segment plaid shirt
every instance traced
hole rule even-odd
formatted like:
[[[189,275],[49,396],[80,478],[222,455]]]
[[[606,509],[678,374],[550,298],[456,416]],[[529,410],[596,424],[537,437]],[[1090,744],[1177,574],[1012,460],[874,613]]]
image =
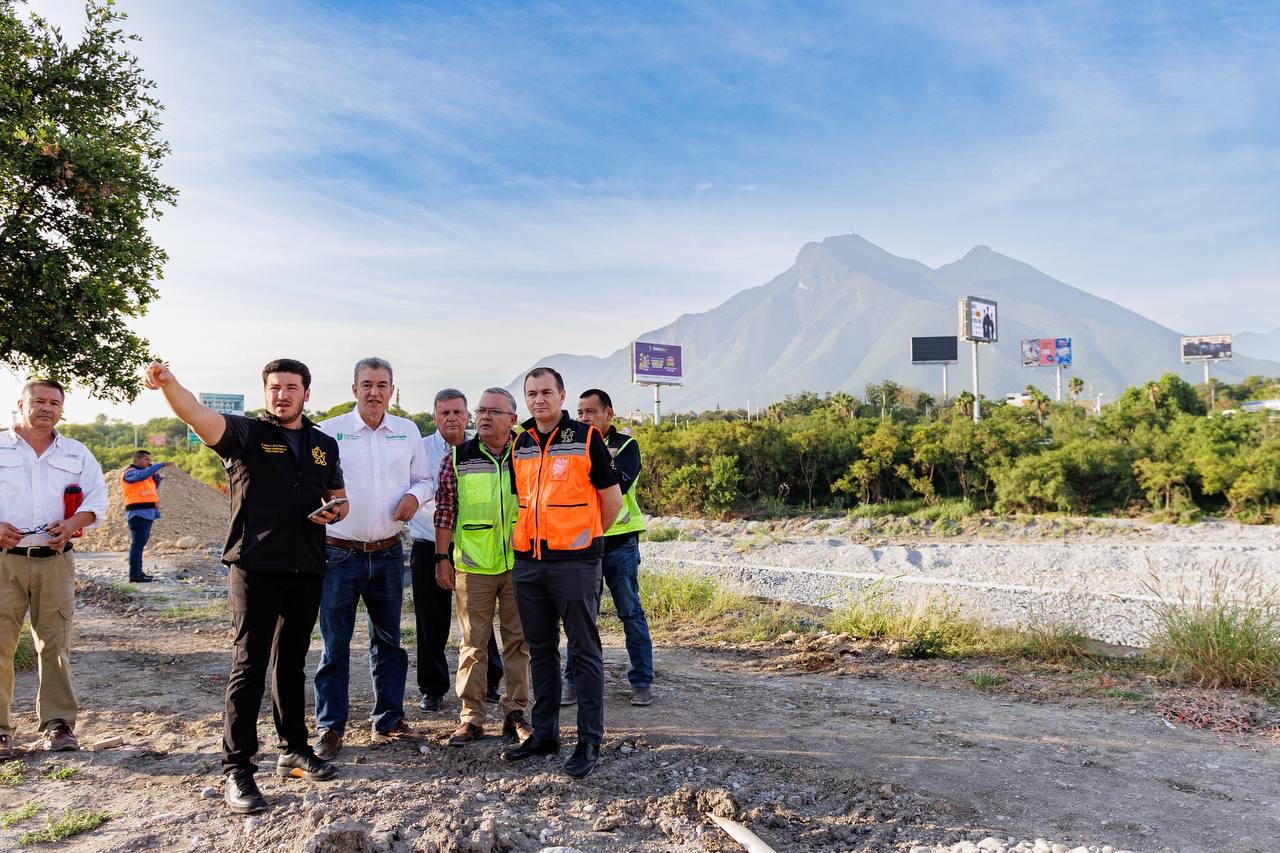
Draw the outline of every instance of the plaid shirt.
[[[443,457],[440,469],[437,475],[436,483],[434,525],[437,528],[452,530],[455,526],[457,513],[457,480],[454,470],[452,452]]]

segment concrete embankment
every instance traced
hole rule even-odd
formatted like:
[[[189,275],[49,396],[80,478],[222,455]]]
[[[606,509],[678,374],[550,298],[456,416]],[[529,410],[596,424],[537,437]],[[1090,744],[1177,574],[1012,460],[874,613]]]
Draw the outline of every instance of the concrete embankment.
[[[749,593],[780,600],[834,607],[878,583],[896,600],[946,599],[968,615],[1011,628],[1036,623],[1070,624],[1096,640],[1127,645],[1144,645],[1156,621],[1152,608],[1162,599],[1193,601],[1209,596],[1217,583],[1225,595],[1240,600],[1273,600],[1280,583],[1280,529],[1215,522],[1186,526],[1146,525],[1123,521],[1056,519],[1031,523],[984,522],[946,537],[915,536],[885,523],[846,519],[724,523],[665,518],[652,520],[651,526],[678,528],[681,540],[642,543],[644,567],[657,571],[684,571],[711,577]]]

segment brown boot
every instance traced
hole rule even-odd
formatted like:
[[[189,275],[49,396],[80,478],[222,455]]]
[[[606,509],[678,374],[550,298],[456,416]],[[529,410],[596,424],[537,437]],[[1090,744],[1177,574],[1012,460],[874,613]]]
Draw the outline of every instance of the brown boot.
[[[343,737],[328,729],[324,729],[314,748],[316,756],[323,761],[330,761],[338,754],[343,745]]]
[[[471,723],[461,723],[448,739],[448,745],[454,747],[460,747],[480,739],[484,736],[482,727]]]
[[[523,743],[533,732],[531,726],[527,723],[523,711],[518,710],[510,712],[506,715],[502,732],[504,740],[509,743]]]
[[[79,749],[79,741],[69,725],[60,721],[49,727],[46,731],[45,749],[51,751],[75,751]]]

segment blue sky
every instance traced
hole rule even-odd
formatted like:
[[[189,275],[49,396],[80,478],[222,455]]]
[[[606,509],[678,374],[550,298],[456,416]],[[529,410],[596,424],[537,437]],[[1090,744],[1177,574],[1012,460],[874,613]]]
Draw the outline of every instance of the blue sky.
[[[1280,324],[1280,117],[1280,10],[1271,3],[862,3],[510,4],[149,2],[118,0],[162,101],[173,152],[163,172],[182,194],[155,231],[171,257],[157,306],[137,326],[195,390],[256,392],[255,375],[268,357],[293,353],[312,365],[319,404],[346,398],[350,363],[375,351],[396,363],[404,404],[425,409],[437,387],[503,384],[542,355],[562,351],[603,355],[684,312],[702,311],[785,270],[803,243],[852,229],[892,252],[938,266],[982,243],[1187,333],[1266,331]],[[164,407],[146,394],[132,410],[73,395],[69,417],[157,415]],[[75,32],[79,2],[41,0],[31,6]]]

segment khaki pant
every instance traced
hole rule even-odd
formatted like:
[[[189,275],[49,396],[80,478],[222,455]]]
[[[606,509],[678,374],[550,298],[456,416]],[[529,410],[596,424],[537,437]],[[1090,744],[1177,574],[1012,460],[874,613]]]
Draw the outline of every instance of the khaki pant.
[[[457,693],[462,702],[461,722],[484,725],[488,667],[487,646],[494,627],[495,606],[499,617],[503,656],[505,689],[499,704],[504,715],[517,710],[527,712],[529,708],[530,659],[515,600],[512,571],[491,575],[457,571],[456,576],[456,610],[461,630],[457,684]]]
[[[38,660],[39,678],[36,708],[40,732],[59,720],[74,728],[79,708],[73,689],[69,660],[72,618],[74,607],[74,564],[69,552],[46,558],[31,558],[0,552],[0,734],[14,735],[13,721],[10,715],[15,683],[14,658],[25,615],[30,611],[34,644]]]

